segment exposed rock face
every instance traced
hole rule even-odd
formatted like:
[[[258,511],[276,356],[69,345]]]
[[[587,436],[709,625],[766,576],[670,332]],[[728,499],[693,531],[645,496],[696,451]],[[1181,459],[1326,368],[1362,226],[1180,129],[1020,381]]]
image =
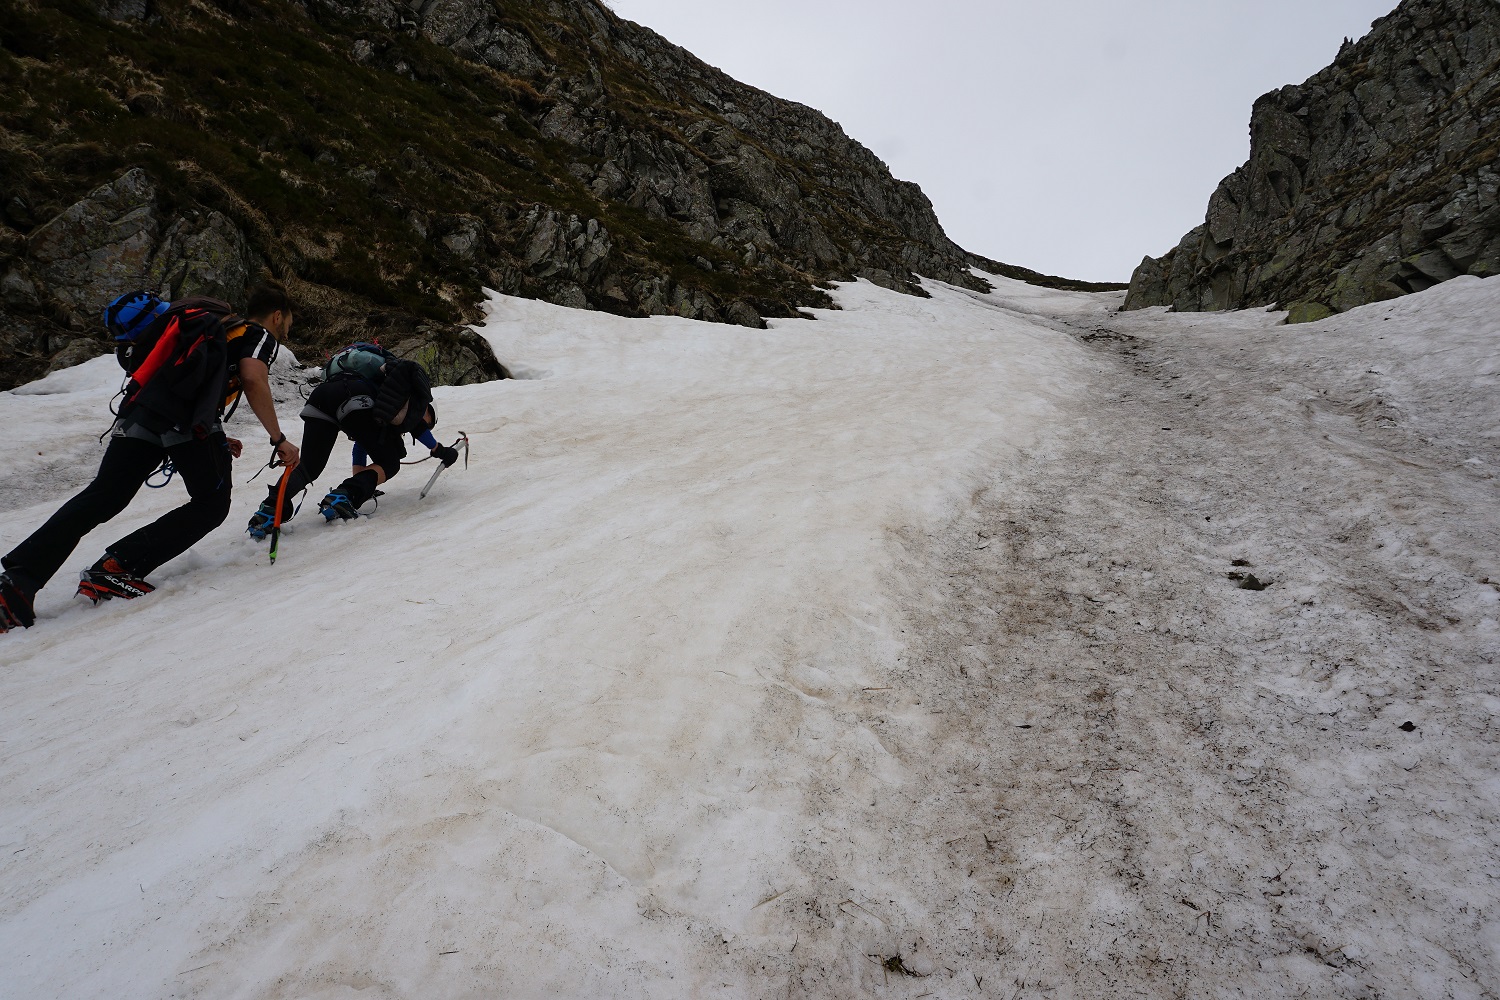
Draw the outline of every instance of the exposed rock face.
[[[150,4],[149,0],[99,0],[96,6],[101,16],[120,21],[133,20],[141,20],[147,17],[149,13]]]
[[[112,183],[102,186],[33,233],[28,242],[32,272],[52,290],[55,301],[71,315],[94,316],[122,290],[149,287],[170,299],[190,295],[209,295],[225,299],[241,297],[249,281],[250,263],[244,237],[227,217],[216,211],[164,219],[158,205],[156,187],[144,171],[134,168]]]
[[[33,233],[28,242],[34,273],[52,287],[57,300],[72,311],[95,313],[111,298],[110,289],[140,286],[160,235],[160,221],[155,212],[155,191],[142,170],[132,170],[112,184],[102,186]]]
[[[1298,315],[1309,318],[1420,290],[1461,274],[1500,274],[1500,172],[1500,4],[1493,0],[1405,0],[1358,43],[1346,42],[1333,65],[1299,86],[1288,86],[1259,98],[1251,115],[1251,160],[1223,181],[1210,200],[1205,221],[1164,257],[1144,260],[1133,276],[1125,309],[1167,304],[1182,311],[1299,304]]]

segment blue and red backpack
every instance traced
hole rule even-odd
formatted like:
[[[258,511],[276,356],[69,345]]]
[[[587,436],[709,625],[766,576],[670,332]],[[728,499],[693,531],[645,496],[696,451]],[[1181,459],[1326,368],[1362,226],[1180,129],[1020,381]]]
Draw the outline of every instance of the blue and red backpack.
[[[243,332],[244,324],[228,303],[205,297],[193,297],[169,304],[149,292],[134,292],[116,299],[105,308],[104,320],[116,343],[116,356],[128,377],[118,415],[137,419],[157,432],[173,429],[203,438],[218,419],[226,399],[228,372],[227,331],[233,326]]]
[[[114,340],[116,357],[122,368],[128,373],[134,372],[149,349],[137,350],[142,346],[140,338],[171,305],[152,292],[138,291],[119,296],[104,308],[103,321]]]

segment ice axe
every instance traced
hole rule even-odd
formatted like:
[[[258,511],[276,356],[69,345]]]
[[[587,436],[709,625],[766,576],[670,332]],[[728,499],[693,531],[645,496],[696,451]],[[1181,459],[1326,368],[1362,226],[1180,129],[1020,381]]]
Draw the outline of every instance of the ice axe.
[[[276,504],[272,527],[269,554],[270,561],[273,565],[277,557],[279,538],[282,522],[282,516],[288,484],[292,470],[288,466],[282,474],[277,491]]]
[[[419,499],[425,498],[439,476],[448,467],[440,463],[438,467],[433,473],[419,494]],[[464,465],[467,469],[469,449],[469,443],[466,433],[460,432],[459,436],[452,445],[456,449],[461,447],[464,457]]]

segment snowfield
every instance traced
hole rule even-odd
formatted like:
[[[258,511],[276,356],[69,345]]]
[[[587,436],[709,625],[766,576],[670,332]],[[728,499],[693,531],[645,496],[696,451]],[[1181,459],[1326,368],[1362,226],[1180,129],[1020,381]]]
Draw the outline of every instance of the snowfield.
[[[65,571],[39,597],[37,627],[0,636],[0,998],[850,997],[1491,997],[1500,992],[1500,776],[1496,658],[1500,650],[1500,279],[1464,279],[1298,328],[1275,313],[1116,314],[1121,296],[1056,292],[999,279],[989,295],[929,282],[925,300],[858,283],[838,288],[839,309],[757,331],[671,319],[628,320],[495,295],[483,333],[522,379],[438,391],[439,439],[467,431],[473,454],[418,501],[430,462],[395,478],[374,517],[325,527],[311,505],[346,473],[336,459],[284,535],[277,565],[239,530],[263,495],[262,432],[245,414],[234,510],[225,526],[153,576],[154,596],[88,607]],[[120,370],[104,357],[0,396],[0,551],[10,549],[91,476]],[[72,565],[184,498],[175,482],[84,541]],[[283,423],[298,429],[299,375],[287,361],[276,371]]]

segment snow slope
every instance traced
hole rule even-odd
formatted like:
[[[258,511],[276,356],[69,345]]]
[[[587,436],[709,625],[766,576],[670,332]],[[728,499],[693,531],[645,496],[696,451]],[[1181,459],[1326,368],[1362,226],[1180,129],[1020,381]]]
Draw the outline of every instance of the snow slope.
[[[37,627],[0,638],[0,997],[913,996],[1323,995],[1482,996],[1496,982],[1493,686],[1496,602],[1497,345],[1500,281],[1464,280],[1307,327],[1277,328],[1278,315],[1114,315],[1119,296],[1058,293],[1004,281],[988,296],[932,284],[928,301],[857,283],[837,290],[842,309],[756,331],[663,318],[632,321],[496,296],[484,333],[524,380],[439,391],[440,437],[468,431],[474,459],[417,501],[429,465],[398,477],[374,518],[330,527],[306,513],[288,528],[276,567],[237,530],[263,493],[240,486],[229,524],[156,575],[152,598],[89,608],[61,575],[39,600]],[[118,370],[107,357],[1,396],[0,544],[9,549],[87,477]],[[85,541],[73,561],[85,566],[107,542],[182,499],[173,484]],[[1347,513],[1352,549],[1296,534]],[[1359,642],[1359,666],[1330,670],[1333,640]],[[1345,895],[1317,893],[1319,849]],[[280,380],[284,421],[300,407],[292,371]],[[1265,573],[1271,589],[1240,591],[1229,572]],[[1347,571],[1375,596],[1354,608]]]

